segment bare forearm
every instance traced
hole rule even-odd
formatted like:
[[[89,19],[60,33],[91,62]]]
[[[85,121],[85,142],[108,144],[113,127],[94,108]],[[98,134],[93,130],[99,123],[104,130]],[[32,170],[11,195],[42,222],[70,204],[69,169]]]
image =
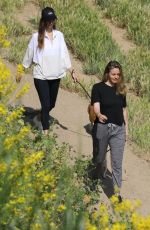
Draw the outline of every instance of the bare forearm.
[[[100,104],[98,103],[94,103],[94,111],[97,117],[98,117],[99,114],[100,116]]]
[[[107,117],[105,115],[101,114],[100,105],[100,103],[96,102],[98,103],[94,103],[94,111],[96,115],[101,123],[105,123],[107,119]]]
[[[124,120],[125,122],[126,134],[128,134],[128,113],[127,108],[124,108],[123,111]]]

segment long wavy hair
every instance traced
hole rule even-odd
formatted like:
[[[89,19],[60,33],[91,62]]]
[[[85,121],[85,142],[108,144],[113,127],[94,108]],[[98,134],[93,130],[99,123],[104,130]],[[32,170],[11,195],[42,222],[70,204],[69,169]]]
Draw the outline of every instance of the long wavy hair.
[[[41,18],[39,23],[38,32],[38,47],[39,49],[43,49],[44,47],[44,41],[45,31],[48,25],[48,23],[51,21],[46,21]],[[54,22],[53,29],[56,29],[56,25]]]
[[[116,85],[116,93],[119,94],[120,94],[125,96],[127,92],[127,89],[124,82],[124,78],[121,64],[118,62],[114,60],[115,61],[110,61],[105,68],[104,73],[102,78],[102,82],[107,82],[109,79],[109,75],[111,70],[115,68],[118,68],[120,72],[120,77],[118,83]]]

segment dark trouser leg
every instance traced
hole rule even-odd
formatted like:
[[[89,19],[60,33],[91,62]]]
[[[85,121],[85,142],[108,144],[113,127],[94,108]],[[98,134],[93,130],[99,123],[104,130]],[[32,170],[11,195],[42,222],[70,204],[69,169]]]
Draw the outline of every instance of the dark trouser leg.
[[[104,160],[105,162],[106,155],[108,144],[108,129],[107,125],[99,124],[94,124],[93,131],[93,136],[92,134],[93,140],[93,162],[96,166],[96,173],[98,178],[101,173],[102,171],[102,167]]]
[[[105,160],[108,144],[108,128],[106,123],[106,125],[101,124],[97,123],[99,124],[94,124],[93,131],[93,136],[92,134],[93,142],[93,162],[94,164],[101,163]]]
[[[49,89],[50,99],[50,112],[55,106],[55,105],[58,93],[60,83],[60,79],[56,79],[54,80],[50,80],[48,81],[49,85]]]
[[[39,96],[39,97],[41,104],[42,109],[41,112],[41,120],[43,128],[43,130],[48,130],[49,128],[49,113],[50,111],[55,105],[56,100],[59,86],[60,80],[61,79],[55,80],[46,80],[34,79],[34,83]]]

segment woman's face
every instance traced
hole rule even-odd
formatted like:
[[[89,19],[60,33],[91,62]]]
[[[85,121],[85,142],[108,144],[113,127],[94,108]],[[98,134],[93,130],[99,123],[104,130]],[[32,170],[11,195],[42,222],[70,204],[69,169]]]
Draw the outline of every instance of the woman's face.
[[[109,76],[108,79],[109,83],[113,85],[118,83],[120,80],[120,69],[118,68],[114,68],[112,69],[111,69],[108,76]]]
[[[46,30],[52,30],[54,25],[56,21],[57,20],[52,20],[54,21],[47,21],[46,24]]]

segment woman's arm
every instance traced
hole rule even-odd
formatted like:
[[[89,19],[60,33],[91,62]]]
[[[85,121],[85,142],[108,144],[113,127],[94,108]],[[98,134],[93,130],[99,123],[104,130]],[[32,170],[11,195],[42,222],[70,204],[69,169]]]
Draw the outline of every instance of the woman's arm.
[[[71,76],[74,81],[75,82],[79,81],[78,80],[77,76],[75,72],[75,70],[70,68],[71,69],[68,69],[69,72]]]
[[[94,104],[94,111],[96,115],[101,123],[105,123],[107,119],[107,117],[105,115],[101,114],[100,108],[100,104],[101,103],[97,102],[95,103]]]
[[[126,107],[124,108],[123,109],[123,115],[125,123],[126,137],[126,141],[128,138],[128,114],[127,107]]]

